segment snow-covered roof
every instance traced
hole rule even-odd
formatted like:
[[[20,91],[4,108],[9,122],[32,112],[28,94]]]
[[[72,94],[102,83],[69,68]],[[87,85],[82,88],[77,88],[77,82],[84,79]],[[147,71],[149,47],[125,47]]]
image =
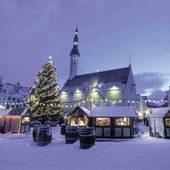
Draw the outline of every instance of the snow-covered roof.
[[[24,112],[26,109],[24,108],[15,108],[11,109],[11,111],[9,113],[10,116],[22,116]]]
[[[24,109],[24,110],[21,115],[21,116],[25,116],[27,114],[28,108]]]
[[[16,108],[14,109],[0,109],[0,116],[22,116],[26,115],[28,109],[27,108],[25,109],[20,108],[22,109],[20,109]]]
[[[90,116],[93,117],[136,117],[136,111],[135,107],[131,106],[112,106],[110,107],[95,107],[91,109]]]
[[[11,109],[0,109],[0,116],[7,116],[9,113]]]
[[[6,107],[2,105],[0,105],[0,109],[5,109]]]
[[[78,107],[74,108],[75,109],[71,111],[70,114],[75,113],[75,110],[79,109],[78,110],[80,109],[82,112],[79,112],[81,115],[83,111],[87,116],[90,116],[90,110],[86,108],[81,106],[76,106]]]
[[[153,110],[149,117],[152,118],[161,118],[165,116],[168,111],[170,111],[170,107],[163,107],[161,108],[157,108],[153,109]]]
[[[90,110],[84,107],[80,106],[79,107],[88,115],[90,115]]]
[[[83,87],[81,88],[90,87],[94,87],[94,82],[101,82],[98,84],[102,84],[104,85],[108,83],[112,83],[117,82],[125,84],[127,84],[128,78],[130,71],[131,68],[129,67],[125,67],[117,69],[109,70],[98,72],[91,73],[80,75],[75,76],[73,79],[69,80],[67,80],[63,87],[62,91],[66,91],[72,87]]]

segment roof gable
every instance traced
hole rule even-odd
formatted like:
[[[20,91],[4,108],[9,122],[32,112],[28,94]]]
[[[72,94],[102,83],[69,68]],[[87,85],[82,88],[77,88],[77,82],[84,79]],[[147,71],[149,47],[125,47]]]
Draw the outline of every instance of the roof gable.
[[[69,115],[74,114],[76,110],[77,111],[79,112],[77,113],[81,115],[86,114],[88,117],[90,114],[90,110],[86,108],[81,106],[77,106]]]

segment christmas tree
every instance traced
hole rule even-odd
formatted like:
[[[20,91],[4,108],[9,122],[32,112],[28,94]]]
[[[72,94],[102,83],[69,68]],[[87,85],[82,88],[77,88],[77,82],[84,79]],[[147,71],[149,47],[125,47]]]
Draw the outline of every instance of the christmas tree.
[[[51,56],[50,58],[49,56],[48,62],[42,66],[42,68],[40,72],[38,73],[36,81],[33,87],[31,88],[30,93],[29,104],[31,113],[34,120],[38,120],[42,122],[43,123],[46,121],[58,118],[61,112],[60,103],[60,98],[57,86],[56,69],[52,62]]]

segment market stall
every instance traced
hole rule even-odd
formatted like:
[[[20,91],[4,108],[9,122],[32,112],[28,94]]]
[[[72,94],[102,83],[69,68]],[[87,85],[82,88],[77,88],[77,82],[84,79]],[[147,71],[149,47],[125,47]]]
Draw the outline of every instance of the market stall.
[[[89,110],[83,107],[77,106],[68,116],[68,118],[67,125],[72,126],[86,126],[88,125],[88,121],[90,112]]]
[[[30,130],[30,120],[28,116],[26,114],[27,109],[19,109],[15,108],[17,109],[0,109],[0,132],[3,133],[9,133],[7,132],[16,133],[20,133],[29,132]]]
[[[111,107],[98,107],[92,108],[90,115],[89,126],[91,126],[95,127],[96,133],[96,137],[105,138],[133,138],[135,133],[134,131],[135,125],[136,127],[135,121],[136,116],[135,107],[127,106],[113,106]]]
[[[164,107],[162,108],[157,108],[152,110],[154,111],[150,114],[149,119],[149,128],[150,136],[162,138],[170,138],[170,107]]]

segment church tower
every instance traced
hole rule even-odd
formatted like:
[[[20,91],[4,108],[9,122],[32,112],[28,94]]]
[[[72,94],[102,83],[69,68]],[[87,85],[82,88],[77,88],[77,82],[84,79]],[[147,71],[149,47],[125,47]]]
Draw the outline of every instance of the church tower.
[[[73,43],[73,47],[70,53],[70,67],[69,80],[73,79],[77,74],[78,64],[78,59],[80,55],[78,47],[78,41],[79,43],[78,34],[78,26],[75,31],[75,33]]]

